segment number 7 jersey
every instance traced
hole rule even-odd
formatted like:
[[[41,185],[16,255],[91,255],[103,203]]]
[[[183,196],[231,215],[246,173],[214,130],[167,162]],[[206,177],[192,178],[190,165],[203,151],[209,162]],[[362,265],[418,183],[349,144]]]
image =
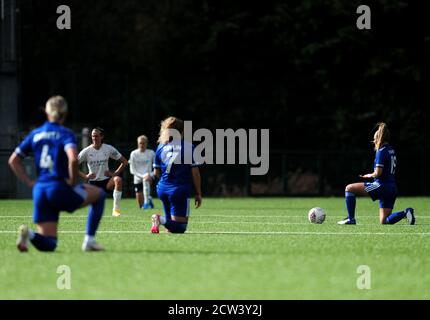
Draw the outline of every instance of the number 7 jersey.
[[[375,179],[377,182],[386,184],[389,183],[394,184],[396,183],[395,178],[395,174],[397,162],[396,154],[394,150],[390,145],[386,144],[378,150],[376,152],[374,164],[374,169],[378,167],[382,168],[382,175]]]
[[[49,181],[69,178],[68,165],[68,160],[66,150],[71,147],[77,148],[76,138],[73,132],[69,129],[57,123],[46,121],[42,126],[35,129],[28,135],[25,138],[15,150],[15,151],[20,157],[24,158],[33,153],[38,177],[38,181]]]

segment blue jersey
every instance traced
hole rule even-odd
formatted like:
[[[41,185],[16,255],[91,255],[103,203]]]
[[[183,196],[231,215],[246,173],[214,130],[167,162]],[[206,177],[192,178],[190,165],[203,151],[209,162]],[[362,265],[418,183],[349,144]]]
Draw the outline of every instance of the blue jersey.
[[[182,140],[180,141],[173,141],[167,144],[160,144],[157,148],[154,159],[153,167],[161,169],[161,176],[158,185],[165,188],[173,188],[182,186],[187,187],[191,187],[192,183],[192,172],[191,174],[192,167],[198,166],[199,164],[195,162],[193,157],[194,147],[192,144]]]
[[[14,151],[21,157],[27,157],[32,151],[34,155],[37,173],[39,182],[47,182],[55,180],[65,179],[69,177],[68,166],[68,160],[66,150],[70,147],[77,147],[76,139],[74,133],[69,129],[57,123],[46,121],[41,127],[37,128],[30,133]]]
[[[382,175],[375,179],[376,182],[387,184],[388,183],[395,184],[395,173],[397,160],[396,155],[394,149],[390,145],[386,144],[378,150],[377,149],[374,164],[374,170],[378,167],[382,168]]]

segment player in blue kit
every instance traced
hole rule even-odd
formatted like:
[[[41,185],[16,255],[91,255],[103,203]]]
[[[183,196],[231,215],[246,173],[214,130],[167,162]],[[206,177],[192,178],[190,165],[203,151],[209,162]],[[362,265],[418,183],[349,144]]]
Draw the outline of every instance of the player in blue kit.
[[[169,117],[161,123],[160,135],[158,140],[159,145],[156,151],[153,166],[154,169],[153,176],[160,179],[157,185],[157,193],[164,206],[164,216],[155,213],[152,217],[151,233],[159,233],[159,224],[163,225],[170,233],[184,233],[187,227],[189,212],[189,199],[191,190],[193,185],[195,190],[195,205],[197,209],[202,204],[201,185],[201,180],[199,168],[192,155],[194,148],[191,143],[183,140],[184,125],[183,121],[174,117]]]
[[[82,246],[82,251],[99,251],[104,249],[95,240],[95,235],[104,210],[105,192],[98,187],[86,184],[77,184],[78,172],[77,145],[75,136],[71,130],[63,126],[68,109],[66,100],[60,96],[54,96],[47,101],[45,111],[48,120],[40,127],[32,131],[15,150],[10,157],[9,162],[10,167],[18,178],[32,188],[34,208],[33,213],[33,220],[37,227],[37,231],[33,231],[25,225],[20,225],[17,245],[18,251],[27,252],[30,241],[39,251],[54,251],[57,246],[57,234],[59,215],[60,211],[72,212],[81,207],[91,204],[88,217],[85,236]],[[21,160],[31,153],[33,153],[38,177],[36,181],[31,180],[26,173]]]
[[[347,218],[337,223],[343,225],[355,225],[356,221],[355,216],[356,196],[364,196],[369,195],[373,201],[379,199],[379,215],[381,224],[394,224],[406,217],[410,225],[415,224],[414,208],[408,208],[403,211],[392,213],[397,194],[397,188],[395,178],[395,173],[397,160],[395,151],[389,143],[390,135],[389,131],[385,123],[378,123],[376,132],[375,132],[373,141],[376,153],[374,164],[374,172],[359,176],[368,179],[374,179],[374,182],[356,183],[347,185],[345,191],[346,206],[348,214]]]

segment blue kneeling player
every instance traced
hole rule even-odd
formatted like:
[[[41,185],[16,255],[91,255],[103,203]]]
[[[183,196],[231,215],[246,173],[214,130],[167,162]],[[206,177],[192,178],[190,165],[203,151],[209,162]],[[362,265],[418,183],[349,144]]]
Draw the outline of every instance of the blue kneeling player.
[[[160,135],[158,140],[159,145],[156,151],[153,166],[154,169],[153,176],[160,179],[157,185],[157,194],[163,204],[165,215],[153,214],[151,233],[159,233],[159,224],[164,225],[167,230],[172,233],[184,233],[187,227],[189,212],[189,199],[191,190],[193,185],[195,190],[195,204],[196,208],[200,207],[202,201],[201,190],[201,179],[198,165],[194,160],[192,153],[194,149],[192,144],[183,140],[184,125],[183,121],[174,117],[169,117],[161,123]],[[189,155],[190,161],[186,161]]]
[[[60,211],[72,212],[81,207],[91,204],[87,222],[86,233],[82,247],[82,251],[99,251],[104,249],[95,240],[95,235],[104,210],[105,192],[100,188],[86,184],[76,184],[78,175],[77,145],[75,136],[71,130],[63,126],[67,112],[67,103],[62,96],[54,96],[47,101],[45,109],[48,120],[40,127],[32,131],[15,150],[10,157],[9,165],[18,178],[32,188],[34,208],[33,213],[33,220],[37,227],[37,231],[30,230],[26,225],[20,225],[17,243],[18,250],[22,252],[28,251],[28,243],[31,242],[39,251],[54,251],[57,246],[57,230]],[[36,181],[31,180],[25,172],[21,159],[29,155],[33,152],[38,177]]]
[[[392,213],[397,194],[397,188],[395,179],[396,161],[396,154],[389,142],[389,131],[385,123],[378,123],[378,128],[374,135],[374,142],[376,154],[374,164],[374,172],[359,176],[368,179],[374,178],[374,182],[356,183],[347,185],[345,192],[346,204],[348,215],[347,219],[337,222],[342,225],[356,224],[355,216],[356,196],[364,196],[369,195],[373,201],[378,200],[380,209],[379,214],[381,224],[394,224],[406,217],[410,225],[415,224],[414,208],[408,208],[403,211]]]

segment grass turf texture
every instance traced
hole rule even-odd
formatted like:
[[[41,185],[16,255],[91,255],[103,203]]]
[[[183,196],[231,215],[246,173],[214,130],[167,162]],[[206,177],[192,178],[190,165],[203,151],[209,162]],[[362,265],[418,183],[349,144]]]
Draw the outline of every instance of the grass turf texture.
[[[192,211],[188,230],[186,235],[166,234],[162,226],[158,235],[149,233],[151,213],[160,211],[161,203],[155,200],[155,210],[138,210],[133,199],[122,199],[122,217],[111,218],[112,199],[107,200],[105,212],[97,238],[108,251],[84,254],[80,249],[85,228],[87,209],[80,210],[72,215],[62,213],[60,221],[59,245],[55,253],[42,253],[31,247],[29,253],[19,253],[15,248],[16,231],[21,222],[31,225],[32,201],[0,200],[0,299],[307,299],[430,299],[430,275],[428,271],[430,240],[430,198],[399,198],[395,208],[401,210],[409,206],[415,207],[417,222],[415,226],[408,226],[406,218],[395,225],[378,225],[378,203],[360,197],[357,202],[357,226],[339,226],[335,223],[346,216],[343,198],[247,198],[243,199],[205,199],[202,208]],[[71,290],[57,289],[57,268],[62,265],[70,266],[71,273]],[[313,206],[320,206],[327,211],[326,221],[320,225],[309,224],[306,213]],[[363,275],[356,271],[361,264],[370,267],[371,289],[358,289],[357,280]]]

